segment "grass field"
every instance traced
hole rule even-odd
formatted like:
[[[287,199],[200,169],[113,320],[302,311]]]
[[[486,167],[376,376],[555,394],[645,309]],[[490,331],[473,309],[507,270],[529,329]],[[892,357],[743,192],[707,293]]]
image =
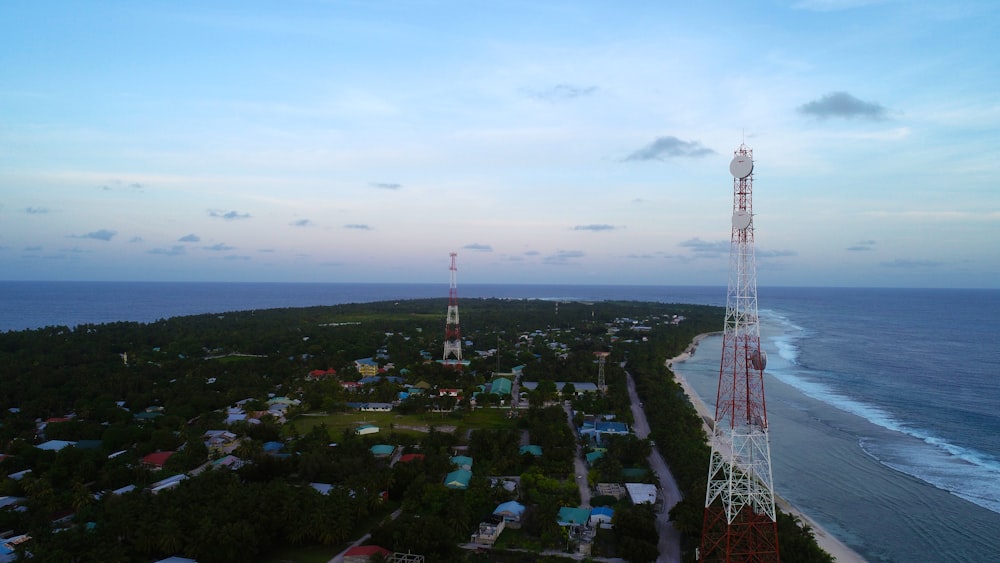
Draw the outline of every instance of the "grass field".
[[[401,434],[419,436],[427,433],[432,427],[439,431],[454,433],[462,438],[470,430],[481,428],[491,428],[512,427],[517,424],[517,418],[508,418],[509,409],[477,409],[471,412],[465,411],[459,413],[429,413],[414,415],[403,415],[392,412],[357,412],[324,414],[314,413],[298,417],[292,423],[300,434],[308,433],[313,427],[325,424],[330,433],[331,441],[339,439],[345,430],[353,431],[360,426],[368,424],[379,427],[381,435],[390,432]]]

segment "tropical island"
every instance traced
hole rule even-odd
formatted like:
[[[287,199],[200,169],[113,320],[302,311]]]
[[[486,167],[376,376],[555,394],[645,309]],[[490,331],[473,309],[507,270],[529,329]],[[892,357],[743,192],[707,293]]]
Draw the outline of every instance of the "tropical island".
[[[481,299],[463,300],[462,363],[443,363],[445,299],[428,299],[199,315],[142,323],[60,326],[0,334],[0,562],[30,557],[32,561],[317,561],[656,561],[664,517],[668,516],[684,561],[693,561],[700,534],[708,457],[703,421],[664,362],[682,353],[699,334],[719,330],[725,310],[718,307],[659,303]],[[779,535],[783,561],[832,561],[797,517],[779,514]],[[654,451],[665,460],[682,500],[665,507],[660,478],[649,462]],[[638,416],[648,431],[634,432]]]

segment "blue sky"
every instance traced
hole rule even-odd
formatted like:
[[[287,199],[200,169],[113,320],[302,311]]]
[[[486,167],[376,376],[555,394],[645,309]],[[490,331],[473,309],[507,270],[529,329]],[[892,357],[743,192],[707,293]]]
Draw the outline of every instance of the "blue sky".
[[[727,165],[742,142],[754,150],[754,220],[759,285],[1000,287],[1000,39],[1000,6],[991,0],[946,2],[838,0],[727,2],[635,2],[299,1],[279,2],[4,2],[0,11],[0,278],[11,280],[355,281],[448,282],[451,251],[458,253],[458,283],[523,283],[726,284],[733,188]]]

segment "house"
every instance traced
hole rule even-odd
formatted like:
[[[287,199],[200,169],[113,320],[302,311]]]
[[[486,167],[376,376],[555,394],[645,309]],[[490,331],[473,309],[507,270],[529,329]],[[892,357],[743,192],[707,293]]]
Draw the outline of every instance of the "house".
[[[225,468],[235,470],[243,466],[245,462],[241,459],[232,455],[227,455],[212,462],[211,465],[214,468]]]
[[[237,446],[237,435],[227,430],[208,430],[203,435],[205,445],[210,453],[229,454]]]
[[[111,491],[112,494],[117,495],[121,495],[126,493],[131,492],[137,489],[136,485],[130,484],[117,489]]]
[[[383,557],[381,558],[386,559],[393,553],[388,550],[379,546],[373,545],[368,545],[364,546],[357,546],[350,548],[343,553],[343,563],[368,563],[372,557],[377,555]]]
[[[175,487],[182,481],[189,477],[185,474],[177,474],[152,484],[147,489],[154,494],[167,489]]]
[[[32,472],[32,469],[26,469],[21,471],[13,473],[8,475],[8,477],[15,481],[18,481],[28,474]]]
[[[459,455],[451,458],[452,464],[462,469],[471,470],[473,463],[473,458],[467,456],[463,456]]]
[[[414,461],[423,461],[425,457],[425,454],[413,453],[405,454],[400,457],[398,461],[401,462],[406,463]]]
[[[268,441],[263,443],[262,448],[265,454],[277,456],[284,447],[284,443],[277,441]]]
[[[56,440],[50,440],[36,446],[40,450],[58,451],[66,447],[75,445],[77,443],[72,441]]]
[[[493,546],[496,541],[506,526],[506,521],[501,518],[494,517],[486,521],[480,523],[477,532],[471,535],[471,543],[488,546]]]
[[[561,507],[558,514],[557,521],[560,526],[586,525],[588,523],[590,515],[590,509],[583,508]]]
[[[586,454],[585,456],[588,466],[593,466],[596,461],[604,457],[607,450],[604,448],[598,448],[593,451]]]
[[[378,433],[380,430],[378,426],[370,425],[362,425],[355,429],[355,435],[366,435],[371,434]]]
[[[340,384],[342,388],[348,391],[352,392],[357,391],[362,388],[362,384],[355,381],[341,381]]]
[[[363,376],[376,376],[379,372],[379,364],[371,357],[355,360],[354,365],[359,374]]]
[[[657,490],[655,485],[639,483],[625,483],[626,489],[633,504],[638,504],[647,503],[651,504],[655,503],[657,496]]]
[[[242,422],[247,420],[247,415],[242,408],[236,407],[231,407],[227,409],[226,424],[233,424],[237,422]]]
[[[498,377],[491,382],[490,385],[489,392],[502,396],[511,394],[512,388],[512,381],[503,377]]]
[[[395,446],[386,444],[378,444],[371,446],[370,451],[374,457],[388,457],[392,455],[395,450]]]
[[[604,529],[611,529],[614,514],[614,510],[609,507],[602,506],[593,508],[591,511],[589,522],[592,527],[600,527]]]
[[[4,539],[0,545],[0,563],[4,563],[21,560],[21,559],[16,550],[20,545],[32,540],[31,536],[30,536],[24,534]],[[31,555],[26,553],[26,555]]]
[[[164,452],[154,452],[142,458],[141,463],[143,467],[154,471],[161,470],[166,462],[175,452],[171,451]]]
[[[331,368],[325,370],[317,369],[310,371],[307,376],[307,380],[321,380],[330,377],[335,377],[337,373],[335,369]]]
[[[508,501],[497,506],[492,514],[503,519],[510,528],[520,528],[522,518],[527,507],[516,501]]]
[[[391,403],[381,403],[373,402],[371,403],[363,403],[359,409],[360,411],[371,412],[391,412],[393,407]]]
[[[465,469],[459,469],[448,474],[445,478],[444,485],[450,489],[467,489],[471,480],[472,472]]]
[[[627,424],[622,422],[610,421],[598,421],[595,425],[595,430],[598,436],[607,435],[626,435],[630,432]]]
[[[529,445],[520,446],[519,452],[521,456],[522,455],[529,454],[535,457],[542,457],[542,450],[541,446],[537,445]]]
[[[322,483],[314,482],[310,483],[310,487],[317,491],[321,494],[328,495],[332,489],[333,489],[334,485],[327,483]]]

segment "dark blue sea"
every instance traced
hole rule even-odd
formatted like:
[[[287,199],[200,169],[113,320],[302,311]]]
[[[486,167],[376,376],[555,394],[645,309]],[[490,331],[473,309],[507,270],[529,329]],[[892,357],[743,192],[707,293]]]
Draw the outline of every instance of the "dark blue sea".
[[[776,492],[870,561],[1000,561],[1000,290],[759,288],[762,341],[770,358],[765,379]],[[413,298],[448,298],[448,284],[376,284],[0,282],[0,331],[125,320],[147,322],[175,316],[243,310],[366,302]],[[458,298],[486,297],[597,300],[630,300],[725,305],[725,287],[526,285],[461,285]],[[705,338],[691,359],[674,366],[712,407],[718,382],[721,337]]]

